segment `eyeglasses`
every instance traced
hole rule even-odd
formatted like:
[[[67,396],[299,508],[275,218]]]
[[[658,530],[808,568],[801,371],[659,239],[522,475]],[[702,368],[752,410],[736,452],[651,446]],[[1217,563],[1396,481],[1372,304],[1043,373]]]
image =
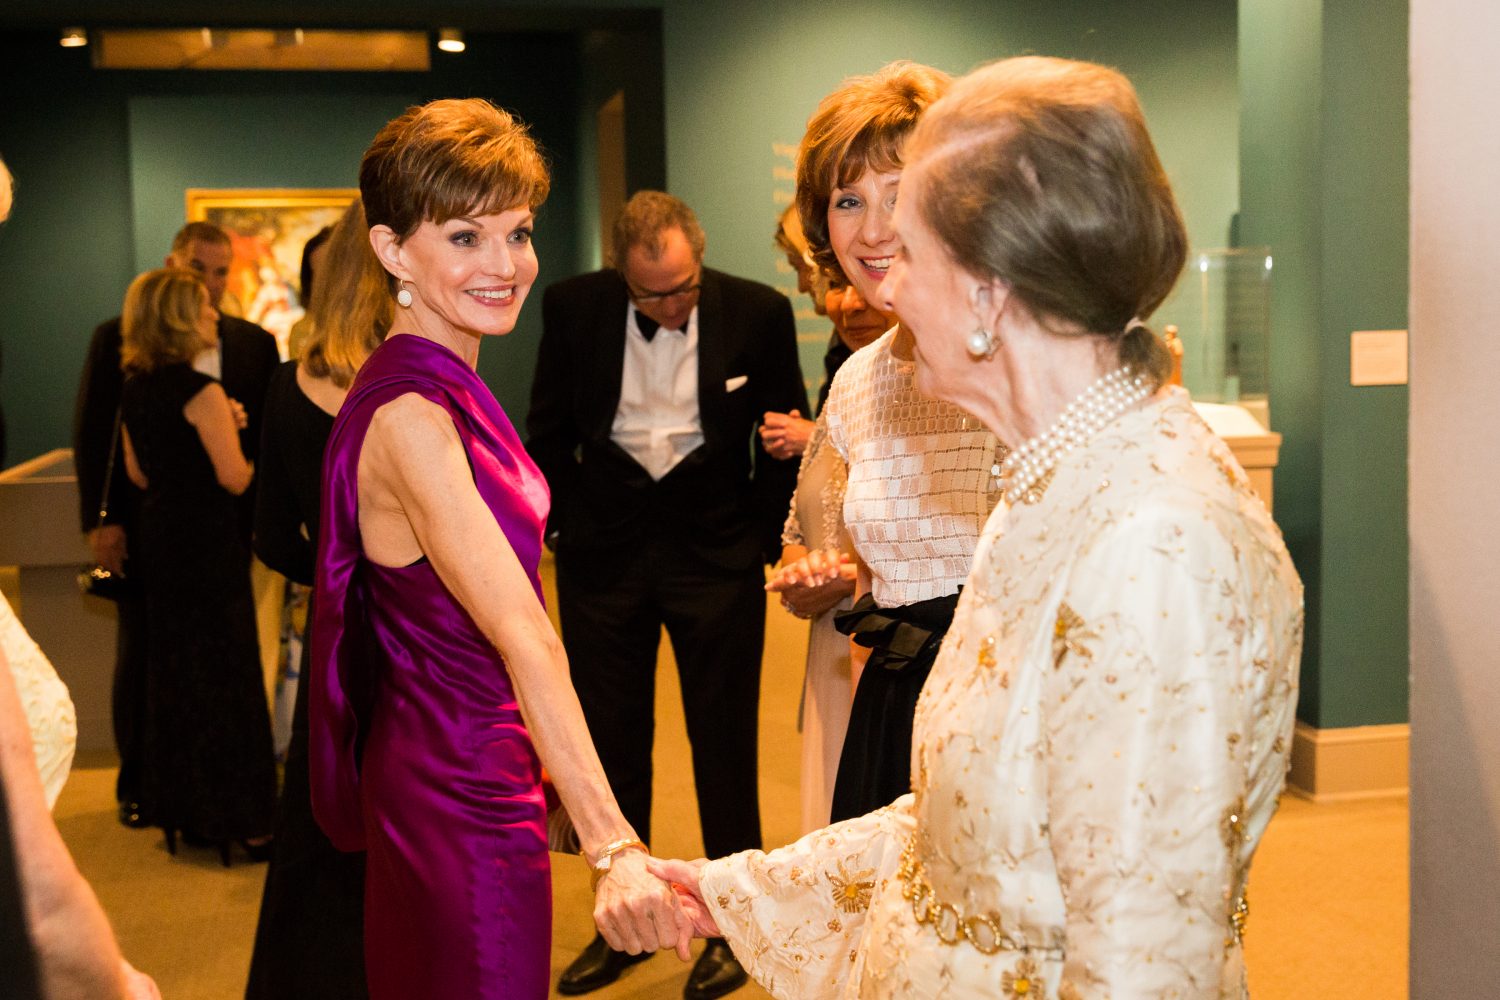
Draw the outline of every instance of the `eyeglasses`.
[[[685,298],[696,294],[701,288],[701,275],[698,275],[685,284],[664,292],[640,292],[626,283],[632,301],[639,303],[654,303],[677,298]]]

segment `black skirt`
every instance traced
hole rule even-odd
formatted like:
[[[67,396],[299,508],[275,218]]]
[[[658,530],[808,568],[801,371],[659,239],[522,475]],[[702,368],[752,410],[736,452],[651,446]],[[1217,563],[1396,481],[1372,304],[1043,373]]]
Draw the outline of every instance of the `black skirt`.
[[[831,820],[837,822],[879,809],[911,790],[910,777],[913,720],[916,704],[953,616],[958,598],[958,593],[894,608],[880,608],[867,593],[852,609],[835,616],[835,627],[855,642],[872,650],[858,682],[833,793]]]

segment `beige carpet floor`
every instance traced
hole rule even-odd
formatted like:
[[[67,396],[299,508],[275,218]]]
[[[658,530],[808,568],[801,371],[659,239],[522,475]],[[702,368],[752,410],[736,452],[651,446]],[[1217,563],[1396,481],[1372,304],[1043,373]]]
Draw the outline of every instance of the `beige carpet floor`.
[[[1247,950],[1253,995],[1259,1000],[1312,997],[1322,1000],[1395,1000],[1406,997],[1407,913],[1407,809],[1404,800],[1317,806],[1288,796],[1271,826],[1252,870]],[[115,821],[111,761],[80,760],[55,811],[59,827],[113,922],[125,952],[139,967],[155,976],[166,1000],[228,1000],[242,995],[265,868],[238,860],[225,871],[213,851],[181,848],[178,857],[167,856],[159,831],[128,831]],[[795,727],[806,628],[773,605],[768,608],[767,652],[762,686],[760,791],[766,844],[788,843],[796,834],[799,739]],[[697,857],[702,851],[671,648],[662,643],[656,752],[655,851],[668,856]],[[554,970],[560,972],[592,934],[586,873],[579,860],[555,856]],[[689,968],[667,953],[629,970],[616,985],[593,995],[602,1000],[679,997]],[[735,995],[743,1000],[767,996],[753,984]]]

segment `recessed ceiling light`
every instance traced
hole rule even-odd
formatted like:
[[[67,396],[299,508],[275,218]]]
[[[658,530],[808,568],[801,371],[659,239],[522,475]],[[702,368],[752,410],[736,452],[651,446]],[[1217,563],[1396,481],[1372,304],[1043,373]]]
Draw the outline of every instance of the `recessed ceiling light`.
[[[60,45],[64,47],[82,47],[88,44],[87,31],[81,27],[68,27],[61,30]]]
[[[462,33],[459,29],[451,28],[443,28],[438,33],[437,47],[444,52],[459,53],[465,50],[465,44]]]

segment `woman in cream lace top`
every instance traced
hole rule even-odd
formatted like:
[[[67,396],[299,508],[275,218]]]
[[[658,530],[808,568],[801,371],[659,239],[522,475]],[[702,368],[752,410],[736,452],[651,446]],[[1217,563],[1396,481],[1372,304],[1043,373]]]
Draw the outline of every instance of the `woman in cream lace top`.
[[[1004,498],[988,522],[955,617],[917,709],[911,770],[914,793],[879,811],[821,830],[780,851],[656,867],[701,905],[700,929],[716,924],[749,970],[777,997],[1240,998],[1248,995],[1241,948],[1250,862],[1282,789],[1292,731],[1301,638],[1301,587],[1278,532],[1227,448],[1208,431],[1181,390],[1160,388],[1170,359],[1142,323],[1167,294],[1185,258],[1185,231],[1131,86],[1117,72],[1088,64],[1025,57],[989,65],[959,82],[913,133],[895,219],[903,247],[881,291],[915,333],[918,387],[972,411],[1015,448],[999,469]]]
[[[898,326],[849,358],[837,372],[822,414],[827,442],[848,470],[841,515],[858,562],[860,601],[836,619],[837,628],[870,652],[866,661],[852,657],[851,678],[855,690],[832,793],[831,818],[844,819],[883,806],[909,790],[908,768],[914,707],[953,610],[985,519],[998,495],[984,486],[997,449],[994,436],[959,407],[924,394],[914,387],[909,335]],[[823,100],[810,119],[799,150],[797,204],[813,259],[871,304],[897,247],[891,214],[901,170],[903,144],[925,109],[949,87],[948,75],[924,66],[898,61],[871,75],[851,78]],[[816,548],[802,561],[783,568],[770,588],[818,587],[835,580],[843,569],[838,551]]]

